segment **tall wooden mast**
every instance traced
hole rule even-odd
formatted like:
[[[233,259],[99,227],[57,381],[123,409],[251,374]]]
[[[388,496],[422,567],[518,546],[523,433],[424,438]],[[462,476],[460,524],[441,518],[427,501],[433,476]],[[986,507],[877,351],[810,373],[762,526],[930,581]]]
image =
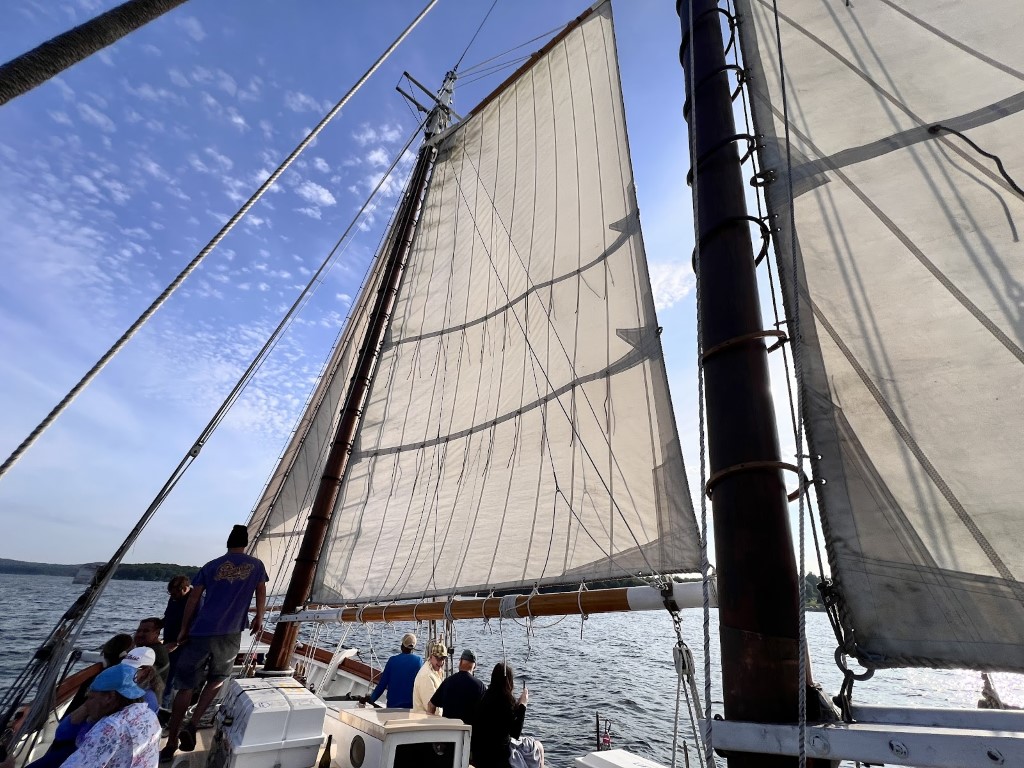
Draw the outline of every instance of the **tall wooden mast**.
[[[348,389],[337,427],[313,503],[282,608],[281,614],[293,613],[308,600],[313,584],[317,566],[345,474],[366,399],[416,229],[421,207],[436,154],[436,148],[426,140],[421,148],[395,223],[389,250],[381,256],[386,260],[379,290],[370,313],[370,320]],[[278,622],[264,668],[268,673],[286,670],[297,639],[299,624],[295,622]],[[427,120],[426,139],[436,135],[447,127],[455,76],[454,72],[448,72],[436,104]]]
[[[766,349],[738,148],[743,137],[737,136],[722,31],[724,12],[714,0],[677,0],[682,36],[680,56],[686,79],[687,109],[699,256],[695,262],[700,295],[699,317],[703,355],[710,477],[715,535],[724,707],[725,719],[767,723],[792,723],[798,721],[798,665],[799,619],[798,580],[768,370]],[[728,756],[730,768],[794,766],[798,758],[734,752]]]

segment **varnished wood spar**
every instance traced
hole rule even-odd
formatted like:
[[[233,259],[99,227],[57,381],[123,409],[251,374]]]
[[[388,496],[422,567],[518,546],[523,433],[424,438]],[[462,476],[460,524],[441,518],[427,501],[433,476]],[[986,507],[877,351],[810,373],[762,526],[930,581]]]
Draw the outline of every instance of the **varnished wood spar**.
[[[424,620],[501,618],[502,597],[487,597],[435,602],[374,604],[363,607],[327,608],[303,611],[280,617],[286,621],[360,622],[365,623],[392,621],[417,621]],[[642,586],[575,592],[564,592],[529,595],[516,595],[514,600],[515,616],[521,618],[532,616],[556,616],[665,609],[663,597],[659,591],[651,587]],[[693,608],[702,604],[703,593],[700,582],[674,583],[673,597],[678,608]],[[718,603],[712,586],[712,605]]]

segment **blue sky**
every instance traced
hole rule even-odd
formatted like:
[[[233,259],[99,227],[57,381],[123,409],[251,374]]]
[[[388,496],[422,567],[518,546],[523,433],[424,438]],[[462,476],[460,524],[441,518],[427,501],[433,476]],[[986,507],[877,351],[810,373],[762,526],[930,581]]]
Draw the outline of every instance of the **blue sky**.
[[[422,7],[421,1],[282,4],[267,0],[192,0],[149,26],[0,109],[0,324],[0,451],[5,457],[209,239]],[[394,89],[405,69],[432,88],[458,59],[491,2],[443,0],[275,187],[77,401],[0,482],[0,508],[5,530],[0,557],[57,562],[106,560],[176,465],[275,324],[312,274],[416,125],[412,111]],[[219,553],[231,524],[246,520],[356,294],[399,186],[390,182],[378,208],[370,212],[295,324],[127,559],[197,564]],[[617,40],[641,216],[690,486],[699,487],[691,227],[678,25],[672,2],[632,0],[615,4]],[[584,0],[501,0],[465,58],[462,69],[560,27],[590,5]],[[117,4],[114,0],[16,0],[6,9],[0,56],[4,61]],[[467,75],[457,88],[455,109],[466,111],[510,74],[508,68],[479,80]]]

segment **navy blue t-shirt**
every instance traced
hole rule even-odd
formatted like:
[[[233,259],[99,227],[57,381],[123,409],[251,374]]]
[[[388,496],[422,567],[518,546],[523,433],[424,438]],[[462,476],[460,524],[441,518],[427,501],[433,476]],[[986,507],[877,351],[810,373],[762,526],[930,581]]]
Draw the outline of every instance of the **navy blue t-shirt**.
[[[452,719],[460,719],[469,725],[475,709],[486,691],[484,684],[472,676],[469,672],[460,670],[443,681],[430,699],[432,704],[443,709],[442,716]]]
[[[193,586],[200,586],[204,588],[201,605],[189,631],[192,636],[214,636],[238,633],[247,626],[250,604],[258,584],[269,580],[264,565],[259,559],[240,553],[228,553],[207,563],[193,579]]]

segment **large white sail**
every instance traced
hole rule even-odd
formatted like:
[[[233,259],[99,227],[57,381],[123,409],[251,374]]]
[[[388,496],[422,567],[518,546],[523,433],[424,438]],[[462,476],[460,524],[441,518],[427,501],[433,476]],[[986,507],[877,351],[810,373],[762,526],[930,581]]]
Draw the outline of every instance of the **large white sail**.
[[[788,179],[779,57],[772,3],[740,0],[740,13],[758,131],[764,135],[763,165],[777,176],[767,189],[787,291],[790,321],[798,319],[805,418],[824,517],[832,572],[842,592],[842,621],[861,661],[870,666],[929,665],[1024,670],[1024,550],[1021,546],[1024,475],[1019,468],[1024,440],[1024,200],[980,149],[997,156],[1019,185],[1024,178],[1024,17],[1018,0],[965,3],[924,0],[822,3],[818,0],[791,0],[779,6],[793,173]]]
[[[699,568],[699,549],[669,397],[640,230],[627,144],[610,11],[607,2],[587,15],[519,72],[442,143],[402,286],[318,572],[313,599],[319,602],[407,598]]]

